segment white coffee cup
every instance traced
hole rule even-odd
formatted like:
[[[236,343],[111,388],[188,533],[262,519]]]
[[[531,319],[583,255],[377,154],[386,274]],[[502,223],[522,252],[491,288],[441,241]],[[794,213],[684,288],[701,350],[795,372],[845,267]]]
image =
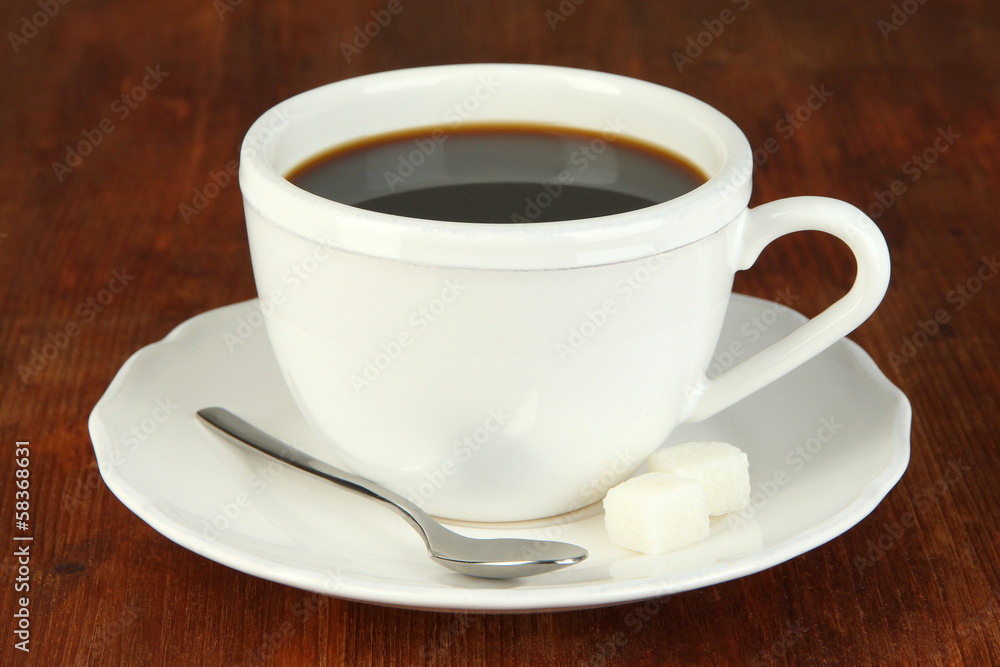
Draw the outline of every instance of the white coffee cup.
[[[870,218],[838,199],[793,197],[748,209],[753,164],[750,146],[736,125],[718,111],[682,93],[649,83],[604,73],[544,66],[487,64],[446,66],[393,71],[346,80],[297,95],[267,112],[250,128],[243,146],[240,173],[254,273],[274,354],[300,409],[342,464],[415,500],[434,515],[461,520],[510,521],[554,516],[600,500],[606,489],[628,477],[680,422],[705,419],[797,367],[858,326],[875,310],[889,283],[889,258],[884,239]],[[292,185],[283,175],[329,148],[402,130],[493,123],[531,123],[621,134],[680,154],[711,177],[705,185],[666,203],[612,216],[536,224],[486,224],[431,221],[376,213],[321,198]],[[730,296],[735,271],[748,268],[771,240],[798,230],[820,230],[841,238],[857,257],[857,278],[848,294],[782,340],[709,381],[706,377]]]

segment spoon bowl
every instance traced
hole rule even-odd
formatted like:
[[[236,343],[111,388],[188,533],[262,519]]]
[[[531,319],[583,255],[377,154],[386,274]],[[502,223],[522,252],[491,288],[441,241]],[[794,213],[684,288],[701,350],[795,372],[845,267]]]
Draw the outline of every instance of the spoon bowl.
[[[564,542],[515,538],[479,539],[467,537],[449,530],[409,500],[372,481],[313,458],[255,427],[224,408],[210,407],[197,411],[198,417],[240,444],[255,449],[294,467],[325,479],[354,492],[382,502],[397,512],[421,535],[432,560],[456,572],[477,577],[501,579],[530,576],[554,571],[583,561],[589,555],[585,548]]]

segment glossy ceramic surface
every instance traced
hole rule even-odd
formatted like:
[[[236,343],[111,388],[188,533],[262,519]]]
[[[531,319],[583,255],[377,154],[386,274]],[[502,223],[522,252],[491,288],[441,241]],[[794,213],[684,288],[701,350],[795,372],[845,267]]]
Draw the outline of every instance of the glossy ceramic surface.
[[[616,547],[607,540],[599,505],[544,522],[458,525],[458,531],[474,536],[519,536],[563,540],[583,545],[592,555],[581,565],[522,581],[490,582],[443,571],[427,559],[420,538],[393,512],[223,441],[194,418],[197,408],[218,404],[252,417],[261,427],[321,459],[330,451],[304,421],[283,382],[261,322],[253,326],[254,301],[207,312],[184,323],[162,341],[140,350],[124,365],[91,415],[90,429],[101,473],[112,492],[145,522],[176,543],[239,571],[300,588],[362,601],[419,608],[512,611],[600,606],[670,594],[749,575],[801,554],[842,534],[870,512],[905,472],[909,454],[910,404],[857,345],[845,339],[783,378],[706,421],[679,427],[667,444],[696,439],[729,440],[749,453],[753,507],[742,514],[716,518],[708,540],[665,556],[649,557]],[[735,295],[731,301],[713,366],[719,371],[789,332],[804,320],[799,314],[774,303]],[[234,333],[244,324],[246,337]]]
[[[411,499],[428,512],[457,520],[506,521],[550,517],[587,506],[631,473],[680,423],[706,418],[804,362],[858,326],[877,308],[889,281],[889,255],[880,231],[859,209],[829,198],[795,197],[748,209],[752,160],[749,144],[736,125],[713,107],[672,89],[607,73],[534,65],[470,64],[385,72],[341,81],[296,95],[264,114],[249,130],[242,150],[240,175],[254,275],[267,330],[283,378],[307,422],[353,470]],[[291,169],[334,146],[405,129],[436,127],[443,138],[461,124],[491,123],[568,126],[601,135],[580,151],[601,152],[606,164],[573,158],[550,165],[532,164],[523,177],[541,185],[562,179],[601,188],[615,182],[615,138],[629,136],[677,154],[698,166],[710,180],[670,201],[616,215],[540,224],[464,224],[386,215],[327,200],[295,187],[284,178]],[[811,229],[837,235],[857,259],[857,278],[850,292],[776,347],[709,382],[705,377],[737,270],[751,266],[765,246],[780,235]],[[402,175],[370,174],[356,184],[371,196],[420,187],[422,161],[448,150],[446,144],[421,151],[414,143],[413,153],[400,155]],[[466,113],[451,117],[456,104]]]

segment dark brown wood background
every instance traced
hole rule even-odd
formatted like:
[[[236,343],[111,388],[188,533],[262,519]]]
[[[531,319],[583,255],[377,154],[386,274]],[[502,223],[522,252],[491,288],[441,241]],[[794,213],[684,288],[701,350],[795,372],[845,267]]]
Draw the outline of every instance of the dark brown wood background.
[[[31,563],[31,653],[16,651],[11,629],[0,638],[0,664],[298,665],[857,664],[999,664],[1000,656],[998,396],[998,231],[1000,140],[1000,6],[990,0],[772,1],[538,0],[502,3],[401,0],[402,11],[358,52],[346,54],[341,46],[388,1],[181,0],[153,4],[115,0],[11,0],[0,11],[0,293],[3,366],[0,416],[0,516],[5,540],[0,594],[3,628],[14,627],[14,442],[30,440],[34,552]],[[254,296],[238,185],[230,184],[188,221],[179,209],[236,155],[243,133],[260,113],[288,96],[342,78],[399,67],[477,61],[546,63],[597,69],[643,78],[688,92],[723,110],[744,130],[754,148],[779,146],[755,173],[755,204],[798,193],[839,197],[872,212],[888,241],[894,265],[891,286],[880,310],[853,335],[913,403],[912,460],[905,477],[869,518],[833,542],[758,575],[660,600],[595,610],[499,616],[410,611],[313,596],[217,565],[166,540],[127,510],[100,482],[87,429],[89,412],[127,356],[197,313]],[[800,234],[770,246],[754,269],[739,276],[737,290],[767,298],[786,286],[802,296],[795,307],[813,315],[848,288],[854,263],[840,243],[817,234]],[[118,270],[135,277],[37,374],[17,372]],[[918,518],[871,567],[859,570],[854,561],[908,511]],[[814,88],[831,94],[790,136],[776,124],[807,102]],[[971,468],[929,507],[914,500],[941,479],[952,461]],[[102,139],[70,172],[52,167],[87,135]],[[120,99],[145,79],[152,89],[130,109]],[[933,337],[917,333],[941,310],[948,320]],[[940,132],[952,134],[946,151],[931,150]],[[637,633],[624,623],[630,613],[644,618]],[[691,63],[674,59],[690,47]]]

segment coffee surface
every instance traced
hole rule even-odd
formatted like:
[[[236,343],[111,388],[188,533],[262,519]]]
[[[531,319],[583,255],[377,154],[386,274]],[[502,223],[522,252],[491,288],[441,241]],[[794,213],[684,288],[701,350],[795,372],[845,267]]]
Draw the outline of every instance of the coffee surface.
[[[478,223],[539,223],[598,217],[642,208],[678,197],[706,182],[706,177],[695,167],[667,151],[609,132],[595,133],[552,127],[504,125],[480,125],[449,129],[432,129],[381,136],[331,150],[294,168],[285,178],[315,195],[372,211],[432,220]]]

